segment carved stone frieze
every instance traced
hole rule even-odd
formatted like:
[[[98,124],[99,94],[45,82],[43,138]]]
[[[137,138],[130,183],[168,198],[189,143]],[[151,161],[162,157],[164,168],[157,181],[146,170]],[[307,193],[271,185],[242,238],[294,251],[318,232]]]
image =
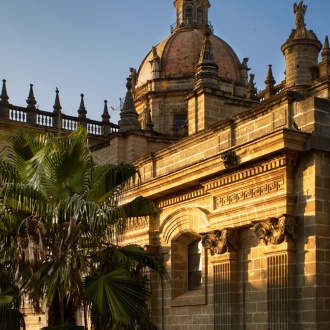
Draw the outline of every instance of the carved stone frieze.
[[[238,164],[238,159],[236,155],[235,151],[228,151],[226,152],[225,152],[220,155],[225,167],[228,168]]]
[[[282,179],[280,180],[274,181],[255,186],[250,188],[231,193],[226,195],[220,196],[214,196],[214,211],[226,205],[232,204],[265,195],[285,189],[284,188],[284,180]]]
[[[294,242],[297,240],[297,236],[295,232],[296,225],[297,220],[295,216],[285,214],[278,218],[274,217],[269,218],[265,221],[254,224],[254,232],[257,238],[264,241],[266,245],[269,243],[276,244],[280,244],[289,238],[291,238]]]
[[[238,242],[238,235],[236,230],[232,229],[225,229],[221,231],[220,230],[216,230],[210,233],[202,234],[202,243],[203,247],[210,250],[211,255],[218,254],[223,254],[227,252],[236,251],[236,253],[239,249]]]

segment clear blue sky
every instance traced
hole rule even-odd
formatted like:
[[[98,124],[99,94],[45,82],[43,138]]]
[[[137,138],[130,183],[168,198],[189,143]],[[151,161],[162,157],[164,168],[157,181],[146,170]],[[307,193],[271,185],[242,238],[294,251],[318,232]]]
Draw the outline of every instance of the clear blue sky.
[[[172,0],[36,0],[1,0],[0,38],[1,42],[0,61],[0,79],[7,79],[7,88],[11,103],[25,107],[30,83],[34,84],[35,97],[41,110],[52,111],[55,97],[55,87],[59,88],[62,107],[65,114],[76,115],[79,107],[81,93],[85,93],[85,104],[89,118],[100,120],[105,99],[116,109],[119,105],[119,98],[125,96],[126,90],[125,85],[130,66],[138,69],[141,62],[152,46],[157,44],[170,34],[170,25],[175,22],[175,10]],[[284,58],[280,49],[294,27],[293,0],[210,0],[209,18],[217,35],[231,45],[241,60],[245,57],[250,57],[249,66],[254,74],[258,89],[263,89],[268,67],[272,63],[275,80],[279,82],[284,79]],[[305,19],[308,29],[314,30],[323,45],[325,35],[330,33],[329,15],[330,11],[330,0],[304,0],[308,7]],[[119,112],[110,112],[112,122],[118,122]]]

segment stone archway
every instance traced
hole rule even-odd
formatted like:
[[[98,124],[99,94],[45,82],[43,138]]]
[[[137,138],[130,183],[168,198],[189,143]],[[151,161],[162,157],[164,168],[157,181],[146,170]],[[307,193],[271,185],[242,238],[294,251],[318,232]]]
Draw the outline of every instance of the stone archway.
[[[197,234],[202,232],[206,232],[209,225],[207,217],[207,211],[201,208],[193,206],[189,206],[180,208],[173,212],[162,221],[159,230],[160,239],[167,245],[185,232],[193,232]]]

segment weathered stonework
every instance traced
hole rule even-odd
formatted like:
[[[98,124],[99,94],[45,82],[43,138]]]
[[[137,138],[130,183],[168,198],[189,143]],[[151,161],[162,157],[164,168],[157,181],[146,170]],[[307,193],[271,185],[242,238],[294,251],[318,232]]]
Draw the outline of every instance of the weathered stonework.
[[[257,93],[252,78],[247,82],[247,58],[240,63],[231,49],[213,35],[207,19],[210,5],[209,0],[178,0],[174,2],[177,12],[177,22],[170,36],[151,50],[143,62],[138,72],[131,67],[132,99],[127,100],[120,127],[109,123],[105,110],[102,123],[83,122],[97,131],[111,133],[95,135],[90,133],[94,158],[98,162],[133,162],[139,167],[141,176],[124,194],[123,203],[141,195],[149,197],[155,204],[159,215],[154,223],[146,221],[139,226],[129,226],[123,242],[143,245],[161,254],[170,276],[170,285],[162,289],[154,273],[150,273],[152,295],[150,306],[152,319],[159,329],[174,330],[239,330],[243,329],[320,330],[330,329],[330,103],[329,98],[330,74],[330,49],[327,37],[318,63],[318,54],[322,47],[313,31],[305,29],[304,17],[307,7],[301,2],[295,5],[296,27],[281,48],[286,60],[286,76],[284,81],[276,85],[269,65],[265,90]],[[61,114],[59,102],[54,105],[55,114],[48,114],[33,108],[33,92],[29,96],[27,108],[10,105],[4,81],[0,104],[0,126],[3,133],[26,125],[57,132],[57,120],[62,123],[61,133],[66,133],[82,123]],[[44,325],[46,315],[32,315],[32,310],[27,310],[30,330]],[[230,71],[232,80],[227,78],[224,70]]]

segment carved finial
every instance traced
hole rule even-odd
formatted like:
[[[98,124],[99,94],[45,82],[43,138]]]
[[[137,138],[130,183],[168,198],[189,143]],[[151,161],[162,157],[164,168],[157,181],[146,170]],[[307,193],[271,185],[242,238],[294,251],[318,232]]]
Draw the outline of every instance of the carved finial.
[[[110,116],[108,111],[107,100],[104,100],[104,109],[103,113],[101,117],[102,117],[102,122],[105,123],[109,123],[110,121]]]
[[[209,29],[206,29],[204,33],[204,40],[202,48],[200,54],[199,61],[196,68],[195,81],[195,88],[198,88],[202,86],[205,86],[217,89],[219,88],[218,66],[214,60],[211,43],[210,36],[211,35]]]
[[[330,52],[328,36],[326,36],[325,39],[323,48],[321,53],[322,59],[323,60],[328,60],[330,57]]]
[[[257,88],[256,90],[254,80],[255,75],[254,74],[250,74],[250,78],[247,89],[247,99],[253,100],[253,98],[254,100],[257,92]]]
[[[0,99],[0,104],[9,104],[9,98],[7,93],[6,84],[6,80],[4,79],[1,81],[3,82],[1,96],[0,94],[1,101]]]
[[[120,116],[121,118],[118,123],[120,128],[118,130],[122,132],[130,130],[138,130],[142,128],[138,119],[138,115],[136,111],[133,98],[132,91],[131,92],[132,86],[131,78],[130,76],[127,80],[126,86],[127,90],[123,107],[121,110]]]
[[[155,46],[152,46],[152,51],[153,57],[151,61],[150,62],[152,69],[152,77],[154,78],[158,78],[160,77],[161,67],[161,61],[159,56],[157,52],[157,50]]]
[[[303,28],[306,26],[305,21],[305,14],[307,10],[307,5],[303,5],[303,1],[300,1],[299,4],[295,3],[294,2],[293,9],[295,15],[296,13],[296,21],[295,19],[296,28],[299,29]]]
[[[275,86],[276,81],[274,79],[272,71],[272,66],[270,63],[268,66],[268,72],[265,82],[266,86],[270,88]]]
[[[157,50],[155,46],[152,46],[152,50],[153,56],[154,58],[158,58],[159,57],[157,53]]]
[[[59,95],[59,91],[57,87],[56,88],[56,92],[55,90],[56,94],[55,101],[53,108],[54,110],[53,112],[55,113],[60,112],[62,108],[60,102]]]
[[[128,91],[131,91],[132,87],[132,81],[131,77],[128,77],[127,80],[126,87]]]
[[[132,82],[132,91],[134,91],[136,83],[136,74],[137,76],[136,69],[131,67],[129,68],[130,74],[130,75]]]
[[[244,58],[241,64],[240,75],[241,73],[242,82],[246,87],[248,84],[248,72],[250,69],[247,64],[249,60],[249,58],[245,57],[247,58]]]
[[[204,33],[204,41],[202,49],[200,55],[199,64],[207,62],[210,62],[215,64],[212,50],[210,38],[211,33],[210,33],[209,29],[206,29]]]
[[[81,96],[80,106],[77,112],[78,112],[78,118],[81,118],[85,119],[86,117],[87,111],[84,104],[84,94],[79,95]]]
[[[26,101],[27,105],[28,104],[27,108],[32,109],[36,109],[36,106],[37,102],[34,96],[33,88],[33,84],[30,84],[29,96],[28,97]]]
[[[151,115],[151,111],[149,107],[146,109],[147,113],[146,128],[151,131],[153,130],[154,126],[153,122],[152,121]]]

